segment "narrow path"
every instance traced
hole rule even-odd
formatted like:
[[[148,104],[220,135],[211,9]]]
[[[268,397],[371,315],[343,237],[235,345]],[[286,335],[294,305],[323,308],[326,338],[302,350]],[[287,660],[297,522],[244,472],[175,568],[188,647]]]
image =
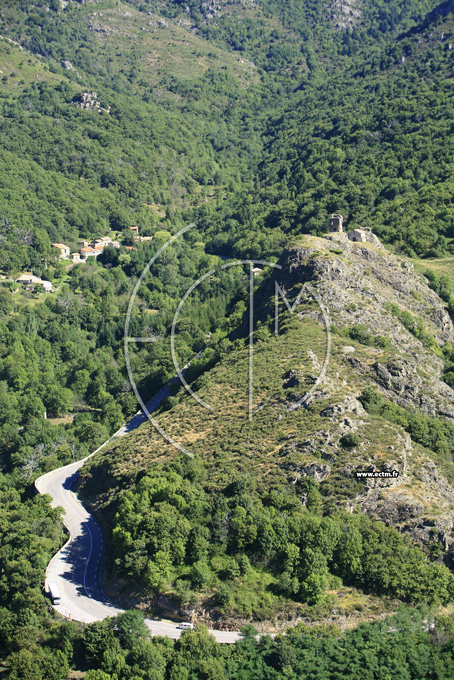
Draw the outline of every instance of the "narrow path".
[[[103,537],[99,526],[72,490],[77,480],[78,472],[85,462],[105,446],[106,442],[88,457],[47,473],[36,480],[35,485],[39,493],[51,495],[53,507],[61,506],[65,513],[63,521],[69,532],[69,540],[52,559],[47,568],[45,586],[48,591],[48,583],[57,583],[61,592],[61,603],[53,606],[59,613],[68,618],[85,623],[89,623],[102,620],[110,616],[115,616],[123,611],[112,603],[105,595],[98,580],[103,548]],[[167,636],[177,640],[182,632],[173,621],[156,621],[147,619],[146,623],[153,635]],[[140,411],[108,441],[124,436],[141,425],[147,418]],[[219,643],[233,643],[242,637],[238,632],[210,630]],[[149,412],[156,409],[159,404],[169,393],[169,386],[165,386],[147,405]]]

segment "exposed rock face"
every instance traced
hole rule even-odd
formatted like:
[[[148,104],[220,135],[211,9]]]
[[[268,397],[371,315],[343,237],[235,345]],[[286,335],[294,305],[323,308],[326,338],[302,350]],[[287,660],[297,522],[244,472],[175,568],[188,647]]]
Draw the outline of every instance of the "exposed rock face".
[[[454,491],[426,452],[412,442],[410,436],[397,425],[383,421],[383,445],[378,448],[367,435],[372,421],[357,398],[363,388],[372,384],[388,399],[411,411],[454,420],[454,392],[443,380],[444,361],[431,348],[424,345],[400,320],[395,308],[422,324],[440,347],[454,340],[454,327],[443,302],[408,262],[392,255],[378,243],[352,242],[344,233],[328,235],[324,238],[306,237],[301,245],[290,248],[282,256],[282,286],[290,303],[294,301],[304,284],[309,283],[329,313],[332,325],[341,331],[360,326],[373,338],[380,336],[387,344],[339,344],[337,354],[331,361],[325,380],[310,403],[328,401],[318,412],[325,424],[304,438],[295,438],[283,444],[279,452],[279,465],[291,474],[295,482],[302,476],[309,476],[323,483],[331,476],[358,481],[363,490],[344,503],[351,511],[358,510],[395,526],[403,532],[409,532],[414,541],[428,545],[438,542],[449,560],[454,522]],[[287,376],[288,387],[296,387],[299,379],[297,370]],[[369,471],[371,477],[357,477],[357,471]],[[372,476],[377,471],[388,473],[387,477]]]
[[[338,404],[330,406],[325,409],[321,412],[321,415],[330,418],[337,417],[346,413],[347,412],[353,413],[357,415],[365,415],[364,409],[362,405],[356,398],[351,397],[347,397],[344,401]]]
[[[407,522],[411,519],[418,518],[421,516],[424,510],[424,504],[420,501],[416,501],[408,494],[398,492],[382,496],[382,492],[378,489],[374,489],[368,495],[367,499],[361,503],[361,509],[366,512],[370,516],[384,521],[390,524],[397,525]]]
[[[205,23],[211,23],[220,18],[225,13],[224,8],[227,7],[243,7],[252,6],[255,4],[255,0],[206,0],[201,3],[201,15]],[[189,13],[190,9],[186,6],[185,10]]]
[[[62,8],[63,9],[71,2],[76,2],[81,5],[85,5],[90,4],[96,2],[96,0],[61,0]]]
[[[0,39],[3,40],[5,40],[10,43],[13,44],[21,50],[23,51],[24,48],[16,41],[2,35],[0,35]]]
[[[99,113],[105,112],[106,113],[110,113],[111,106],[104,108],[98,100],[96,92],[85,92],[75,97],[73,101],[76,105],[83,109],[88,110],[95,110]]]
[[[327,15],[331,22],[337,30],[342,30],[348,28],[352,28],[360,19],[362,14],[359,8],[361,4],[356,0],[332,0],[326,9]]]
[[[308,245],[287,249],[282,259],[286,289],[300,290],[303,283],[310,283],[317,288],[317,293],[328,310],[334,326],[344,328],[361,324],[374,336],[379,335],[391,341],[396,358],[385,363],[379,360],[365,364],[355,356],[345,357],[353,369],[373,379],[386,395],[406,407],[421,409],[424,413],[435,415],[442,414],[454,419],[454,390],[441,380],[444,366],[443,360],[425,347],[396,317],[391,308],[393,304],[403,312],[409,312],[415,321],[421,320],[440,346],[454,341],[454,328],[444,304],[435,292],[431,290],[423,278],[414,271],[412,264],[390,254],[386,249],[369,244],[352,242],[343,234],[329,234],[324,238],[307,238]],[[343,351],[351,356],[351,345]]]
[[[319,482],[321,482],[329,476],[331,472],[331,467],[327,464],[313,462],[307,465],[303,466],[296,466],[290,465],[286,468],[295,473],[294,483],[302,477],[310,477],[314,479]]]
[[[313,477],[316,481],[320,482],[327,478],[330,474],[331,470],[330,466],[326,464],[322,464],[312,463],[302,469],[302,473],[306,476]]]

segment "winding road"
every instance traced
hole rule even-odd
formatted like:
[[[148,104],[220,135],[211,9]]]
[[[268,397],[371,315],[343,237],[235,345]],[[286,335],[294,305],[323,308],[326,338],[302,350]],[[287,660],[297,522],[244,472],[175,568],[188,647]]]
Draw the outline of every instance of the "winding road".
[[[120,614],[123,610],[115,606],[105,595],[99,582],[103,548],[103,538],[101,530],[94,518],[85,508],[72,490],[77,480],[78,472],[84,463],[108,443],[106,442],[88,457],[47,473],[36,480],[35,485],[39,493],[51,495],[53,507],[62,507],[65,513],[63,521],[69,532],[69,540],[52,559],[47,568],[45,586],[46,592],[50,583],[57,583],[61,593],[61,603],[53,606],[60,614],[70,619],[85,623],[90,623]],[[169,621],[147,619],[146,623],[152,635],[167,636],[177,640],[183,631],[177,628],[177,623]],[[147,418],[143,412],[138,412],[129,422],[113,435],[109,442],[118,437],[124,436],[141,425]],[[209,630],[219,643],[233,643],[241,638],[240,632]],[[170,383],[146,404],[148,411],[152,412],[170,392]]]

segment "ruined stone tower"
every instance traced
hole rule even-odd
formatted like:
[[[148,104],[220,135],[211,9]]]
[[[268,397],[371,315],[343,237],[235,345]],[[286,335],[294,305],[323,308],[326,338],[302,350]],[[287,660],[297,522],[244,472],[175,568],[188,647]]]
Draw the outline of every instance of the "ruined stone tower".
[[[338,214],[332,214],[330,218],[330,232],[343,232],[343,216]]]

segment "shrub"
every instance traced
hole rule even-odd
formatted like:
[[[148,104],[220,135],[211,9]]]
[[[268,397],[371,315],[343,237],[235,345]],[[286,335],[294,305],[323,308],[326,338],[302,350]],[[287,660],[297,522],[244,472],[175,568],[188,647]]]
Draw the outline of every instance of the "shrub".
[[[348,433],[348,434],[341,438],[340,442],[343,447],[346,448],[352,448],[359,445],[361,441],[361,439],[358,434],[352,433]]]

